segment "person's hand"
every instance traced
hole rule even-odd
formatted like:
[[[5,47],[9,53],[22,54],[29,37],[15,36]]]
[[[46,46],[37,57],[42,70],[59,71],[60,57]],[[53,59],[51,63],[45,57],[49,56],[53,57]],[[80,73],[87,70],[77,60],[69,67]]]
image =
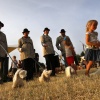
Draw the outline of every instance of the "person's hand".
[[[98,42],[95,42],[97,48],[100,47],[100,41],[96,41]]]
[[[47,44],[43,44],[44,47],[48,47],[48,45]]]
[[[25,48],[19,48],[19,52],[24,52],[25,50]]]
[[[20,53],[22,50],[22,48],[19,48]]]

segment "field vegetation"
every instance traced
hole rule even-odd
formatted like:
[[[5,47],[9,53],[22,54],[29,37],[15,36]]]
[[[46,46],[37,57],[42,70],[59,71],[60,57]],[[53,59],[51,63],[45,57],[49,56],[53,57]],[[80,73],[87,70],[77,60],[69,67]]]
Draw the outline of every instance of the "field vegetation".
[[[65,73],[61,74],[57,74],[56,77],[51,77],[51,78],[50,82],[47,82],[41,83],[38,81],[38,77],[34,77],[34,79],[33,80],[28,82],[24,81],[24,86],[20,88],[18,88],[12,89],[12,82],[7,82],[1,85],[0,86],[0,100],[100,100],[100,76],[95,75],[95,76],[88,77],[84,75],[84,71],[86,71],[83,69],[78,71],[78,75],[73,76],[70,78],[66,78]],[[95,68],[92,68],[91,71],[91,73],[98,69]]]

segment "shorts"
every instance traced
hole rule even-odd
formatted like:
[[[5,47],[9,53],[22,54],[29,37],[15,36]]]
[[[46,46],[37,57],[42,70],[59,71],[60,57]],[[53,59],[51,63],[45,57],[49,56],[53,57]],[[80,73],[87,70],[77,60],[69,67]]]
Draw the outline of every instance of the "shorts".
[[[71,57],[66,57],[66,61],[68,65],[68,66],[72,66],[70,65],[74,63],[74,56],[69,56]]]

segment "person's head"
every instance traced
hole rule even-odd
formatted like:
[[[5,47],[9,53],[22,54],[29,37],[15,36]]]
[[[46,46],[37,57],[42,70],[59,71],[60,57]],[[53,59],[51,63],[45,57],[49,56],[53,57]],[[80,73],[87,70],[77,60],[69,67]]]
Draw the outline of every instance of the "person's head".
[[[62,36],[65,36],[66,31],[63,29],[62,28],[60,32]]]
[[[45,27],[43,31],[44,33],[44,34],[48,35],[48,34],[50,30],[50,29],[46,27],[46,29]]]
[[[0,20],[0,30],[3,26],[4,28],[4,25]]]
[[[96,20],[89,20],[86,25],[86,32],[94,32],[92,31],[96,30],[98,23],[98,21]]]
[[[16,58],[16,56],[13,56],[13,60],[17,59]]]
[[[26,28],[25,28],[22,33],[23,33],[24,37],[28,37],[28,35],[30,31]]]
[[[66,37],[64,37],[63,42],[65,45],[70,46],[71,44],[72,43],[68,42]]]

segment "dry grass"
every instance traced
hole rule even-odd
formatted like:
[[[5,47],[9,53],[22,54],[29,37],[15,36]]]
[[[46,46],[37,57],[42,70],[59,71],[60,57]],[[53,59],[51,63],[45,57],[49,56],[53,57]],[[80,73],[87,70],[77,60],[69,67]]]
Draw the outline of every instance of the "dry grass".
[[[78,76],[74,76],[71,78],[67,79],[65,76],[65,74],[57,74],[57,76],[55,77],[51,77],[51,81],[46,83],[39,83],[38,78],[34,78],[34,80],[26,83],[25,81],[25,86],[21,88],[12,89],[11,86],[12,86],[12,82],[5,83],[2,85],[0,85],[0,100],[100,100],[100,76],[86,77],[84,74],[84,70],[80,70],[82,71],[78,71]],[[97,69],[91,69],[91,73],[92,72]]]

